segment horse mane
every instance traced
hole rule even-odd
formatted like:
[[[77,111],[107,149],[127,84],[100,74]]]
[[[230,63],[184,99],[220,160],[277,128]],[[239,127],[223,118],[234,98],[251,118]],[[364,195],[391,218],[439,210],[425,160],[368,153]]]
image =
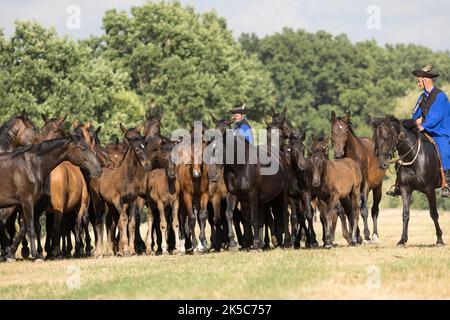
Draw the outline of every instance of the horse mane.
[[[72,141],[70,138],[57,138],[59,139],[48,140],[36,145],[30,145],[22,147],[17,148],[12,152],[8,154],[13,158],[22,154],[26,152],[30,152],[37,155],[43,155],[56,148],[61,147]]]
[[[9,131],[13,121],[17,118],[13,117],[2,125],[0,127],[0,148],[3,150],[7,150],[13,146],[12,136],[9,133]]]
[[[354,131],[353,124],[351,120],[347,120],[349,121],[346,121],[348,128],[350,131],[352,135],[356,137],[356,135]],[[338,120],[344,121],[343,117],[337,117],[337,121]]]

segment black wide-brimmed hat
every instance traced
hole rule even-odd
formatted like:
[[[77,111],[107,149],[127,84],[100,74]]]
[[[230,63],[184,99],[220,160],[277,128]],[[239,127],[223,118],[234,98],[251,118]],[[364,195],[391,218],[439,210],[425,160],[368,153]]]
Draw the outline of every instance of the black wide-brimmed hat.
[[[431,64],[427,64],[423,69],[417,69],[412,71],[412,74],[417,77],[429,78],[433,79],[439,77],[439,74],[431,72],[433,67]]]
[[[243,115],[248,113],[248,109],[247,111],[246,106],[244,103],[241,107],[238,107],[229,111],[233,114],[241,114]]]

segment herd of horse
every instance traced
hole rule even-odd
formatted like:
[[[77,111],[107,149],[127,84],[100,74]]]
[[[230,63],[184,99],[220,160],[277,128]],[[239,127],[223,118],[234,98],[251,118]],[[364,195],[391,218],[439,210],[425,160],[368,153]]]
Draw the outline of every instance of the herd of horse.
[[[373,138],[358,138],[352,129],[350,113],[342,117],[331,114],[331,139],[312,137],[312,142],[306,147],[305,135],[292,125],[286,115],[286,109],[278,114],[271,108],[272,120],[267,124],[267,145],[253,145],[240,136],[209,141],[202,139],[200,145],[193,143],[194,133],[174,141],[161,134],[162,115],[146,114],[142,124],[132,129],[120,126],[124,136],[102,147],[99,138],[101,127],[96,129],[89,123],[74,121],[70,130],[65,130],[66,118],[41,116],[45,125],[38,129],[25,111],[0,126],[0,174],[3,180],[0,195],[0,260],[15,260],[18,247],[22,244],[21,257],[37,260],[51,258],[115,255],[124,256],[139,254],[186,253],[242,249],[259,250],[275,247],[300,248],[302,238],[306,248],[319,247],[314,228],[314,213],[318,208],[322,229],[322,241],[325,248],[333,247],[338,217],[341,222],[343,236],[350,245],[358,245],[365,241],[379,242],[377,221],[384,177],[395,152],[408,165],[397,164],[396,169],[403,202],[403,232],[399,244],[404,245],[408,239],[407,232],[412,191],[417,190],[427,195],[439,245],[443,244],[436,205],[435,189],[440,186],[439,160],[433,147],[408,120],[401,121],[391,116],[372,120]],[[277,163],[274,174],[261,174],[265,165],[258,157],[256,162],[249,161],[250,154],[275,153],[270,133],[276,129],[280,137],[276,147],[277,156],[270,159]],[[193,160],[194,155],[204,152],[210,143],[219,144],[222,150],[234,150],[231,162],[224,151],[222,161],[209,163]],[[212,116],[214,127],[223,138],[233,122],[227,120],[218,120]],[[146,206],[148,230],[143,240],[140,232],[141,218]],[[373,197],[372,213],[373,233],[369,230],[368,196],[371,190]],[[173,152],[193,158],[186,163],[175,163]],[[41,244],[41,223],[45,211],[45,245]],[[238,150],[245,150],[244,161],[238,162]],[[357,226],[360,215],[363,219],[363,236]],[[211,231],[209,247],[206,234],[207,223]],[[92,225],[95,243],[94,249],[89,225]],[[334,152],[333,157],[328,156],[330,144]],[[71,245],[73,233],[76,247]],[[103,243],[106,228],[106,249]],[[200,227],[197,240],[196,224]],[[202,135],[209,129],[203,126]]]

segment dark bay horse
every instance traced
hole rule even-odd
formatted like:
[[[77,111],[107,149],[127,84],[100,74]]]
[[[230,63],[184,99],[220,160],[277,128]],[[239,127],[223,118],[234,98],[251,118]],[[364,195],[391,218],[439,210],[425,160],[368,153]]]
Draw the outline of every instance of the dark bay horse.
[[[373,204],[371,209],[373,224],[373,230],[372,241],[376,243],[379,238],[377,226],[377,220],[379,212],[379,204],[381,200],[382,192],[382,184],[386,169],[380,167],[374,153],[375,147],[375,142],[370,138],[356,136],[352,128],[350,120],[350,112],[344,117],[337,117],[333,110],[331,114],[332,138],[332,143],[334,147],[334,155],[336,159],[348,157],[356,161],[360,167],[363,178],[363,184],[361,204],[361,214],[364,224],[364,234],[365,240],[370,241],[370,233],[368,225],[368,210],[367,205],[369,192],[372,190],[373,198]]]
[[[29,118],[27,113],[24,109],[21,114],[12,118],[0,126],[0,153],[5,152],[11,152],[17,147],[35,144],[40,142],[41,136],[37,128]],[[1,250],[4,251],[13,244],[14,236],[16,232],[15,222],[17,218],[17,208],[14,206],[10,208],[1,209],[0,217],[0,238]],[[22,257],[27,258],[29,254],[28,244],[25,238],[22,245]],[[5,227],[8,232],[9,239],[6,238]],[[40,227],[37,223],[36,228]],[[2,256],[0,252],[0,260]]]
[[[5,185],[0,196],[0,208],[15,206],[20,206],[22,211],[23,221],[19,235],[15,240],[7,257],[15,260],[15,252],[19,243],[27,232],[30,239],[31,253],[33,259],[40,259],[36,249],[36,236],[34,223],[34,207],[43,194],[45,181],[51,171],[64,161],[69,161],[75,165],[84,167],[94,177],[100,175],[101,171],[100,165],[97,159],[84,142],[76,136],[72,137],[65,138],[47,141],[33,146],[24,147],[17,149],[11,153],[2,154],[0,157],[0,172]]]
[[[253,228],[253,244],[251,249],[256,250],[262,249],[262,230],[264,222],[265,205],[272,203],[275,210],[278,214],[283,214],[286,207],[286,201],[284,192],[286,184],[286,173],[280,160],[276,146],[272,146],[270,151],[266,146],[254,146],[240,136],[233,136],[229,133],[223,136],[224,153],[224,177],[226,186],[229,193],[227,197],[227,214],[226,212],[230,241],[229,248],[237,247],[232,226],[233,212],[237,203],[241,202],[241,207],[244,217],[250,217],[250,222]],[[261,155],[267,156],[269,160],[267,163],[262,163]],[[233,158],[227,161],[227,155],[228,151],[232,151]]]
[[[438,223],[439,216],[436,204],[436,197],[435,190],[441,186],[440,169],[440,165],[435,148],[426,137],[419,133],[413,120],[407,120],[401,121],[394,117],[388,115],[384,118],[371,121],[374,128],[375,153],[379,160],[379,167],[384,170],[389,166],[389,162],[396,149],[400,159],[407,164],[399,166],[397,163],[397,182],[400,188],[403,205],[403,230],[401,238],[397,245],[405,245],[408,240],[408,225],[409,221],[411,200],[413,191],[419,191],[426,194],[430,208],[430,214],[435,226],[437,239],[436,246],[444,245],[442,238],[442,231]]]

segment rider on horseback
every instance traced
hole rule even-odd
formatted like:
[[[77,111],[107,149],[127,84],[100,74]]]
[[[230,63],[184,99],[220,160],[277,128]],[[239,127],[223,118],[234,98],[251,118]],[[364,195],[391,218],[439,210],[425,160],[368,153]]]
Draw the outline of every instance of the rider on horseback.
[[[231,112],[233,115],[233,121],[235,122],[235,126],[233,134],[243,136],[245,140],[246,140],[250,143],[253,144],[253,134],[252,129],[245,116],[248,112],[248,111],[245,107],[245,103],[242,107],[231,110]]]
[[[429,64],[422,69],[418,69],[411,72],[416,76],[419,89],[423,91],[417,102],[412,115],[420,132],[424,131],[435,140],[445,175],[446,186],[441,189],[441,196],[446,197],[450,197],[450,111],[450,105],[446,94],[438,88],[434,86],[433,81],[440,75],[431,72],[433,66]],[[399,196],[400,192],[397,182],[394,191],[388,191],[387,194],[393,196]]]

